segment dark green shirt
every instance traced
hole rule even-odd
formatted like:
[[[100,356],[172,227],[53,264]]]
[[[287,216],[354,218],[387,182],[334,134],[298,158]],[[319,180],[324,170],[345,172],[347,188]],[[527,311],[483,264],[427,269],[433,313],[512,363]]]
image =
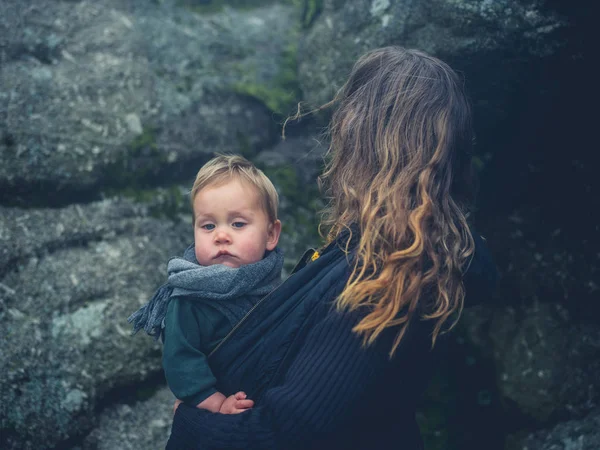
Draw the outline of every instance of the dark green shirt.
[[[195,406],[217,391],[215,387],[216,380],[208,364],[207,356],[219,343],[231,329],[234,324],[219,310],[210,306],[210,303],[182,298],[174,298],[169,303],[165,320],[163,358],[163,366],[167,382],[171,390],[177,398],[191,405]]]

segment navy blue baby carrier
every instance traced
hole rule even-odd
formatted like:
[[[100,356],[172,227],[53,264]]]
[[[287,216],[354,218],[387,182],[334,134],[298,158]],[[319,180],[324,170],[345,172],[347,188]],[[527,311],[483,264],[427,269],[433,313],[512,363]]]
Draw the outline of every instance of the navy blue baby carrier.
[[[310,312],[322,304],[325,292],[334,284],[347,277],[349,268],[348,257],[339,247],[337,242],[329,245],[318,258],[307,263],[313,252],[307,252],[289,277],[277,288],[259,301],[208,356],[210,367],[218,381],[217,389],[228,396],[242,389],[254,402],[259,402],[266,388],[278,381],[287,370],[301,342],[297,342],[304,335],[302,331]]]
[[[208,357],[210,366],[217,380],[217,389],[228,396],[242,389],[253,401],[258,402],[267,388],[280,382],[303,343],[307,332],[306,327],[311,321],[306,320],[312,311],[323,305],[324,301],[331,303],[335,298],[325,298],[325,293],[335,284],[342,287],[349,275],[353,254],[341,250],[348,243],[348,248],[352,249],[358,237],[358,232],[353,232],[349,244],[347,232],[343,232],[337,240],[324,249],[319,258],[309,263],[310,253],[302,259],[290,277],[276,289],[258,302],[253,308],[230,332]],[[479,234],[474,232],[475,251],[463,280],[468,292],[469,306],[489,296],[498,282],[498,273],[490,253]]]

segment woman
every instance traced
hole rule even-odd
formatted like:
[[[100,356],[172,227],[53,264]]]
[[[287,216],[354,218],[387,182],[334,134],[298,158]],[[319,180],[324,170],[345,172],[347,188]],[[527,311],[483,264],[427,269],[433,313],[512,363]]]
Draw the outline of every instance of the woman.
[[[464,305],[465,292],[472,300],[489,294],[495,285],[496,271],[482,240],[471,232],[466,220],[473,197],[470,109],[459,78],[444,62],[421,52],[392,46],[369,52],[357,61],[348,79],[331,104],[337,105],[330,126],[331,140],[328,163],[322,179],[330,202],[324,224],[328,229],[328,244],[317,260],[306,265],[283,284],[291,286],[318,265],[326,275],[310,286],[301,303],[302,318],[282,342],[286,350],[273,358],[268,344],[258,348],[263,365],[248,365],[246,372],[258,373],[262,382],[255,408],[235,416],[215,414],[182,405],[176,410],[168,449],[292,448],[355,449],[421,449],[422,443],[414,415],[419,398],[428,383],[436,357],[432,349],[441,333],[454,326]],[[251,331],[251,319],[241,327]]]

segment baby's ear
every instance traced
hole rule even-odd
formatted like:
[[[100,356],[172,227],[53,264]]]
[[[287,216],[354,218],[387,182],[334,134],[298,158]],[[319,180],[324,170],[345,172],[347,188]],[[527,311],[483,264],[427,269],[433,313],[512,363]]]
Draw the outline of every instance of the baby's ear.
[[[279,238],[281,231],[281,223],[279,219],[269,225],[268,231],[268,235],[266,247],[267,250],[272,251],[277,246]]]

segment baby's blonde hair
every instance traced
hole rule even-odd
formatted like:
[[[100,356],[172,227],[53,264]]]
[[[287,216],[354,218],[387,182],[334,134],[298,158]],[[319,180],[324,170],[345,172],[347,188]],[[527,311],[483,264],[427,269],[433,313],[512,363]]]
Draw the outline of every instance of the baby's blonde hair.
[[[243,157],[238,155],[218,155],[204,164],[198,172],[190,194],[190,200],[193,208],[193,203],[196,196],[201,190],[208,186],[220,185],[233,179],[241,180],[255,187],[259,194],[264,209],[270,222],[275,222],[277,219],[278,203],[278,194],[274,186],[268,177],[250,161]]]

